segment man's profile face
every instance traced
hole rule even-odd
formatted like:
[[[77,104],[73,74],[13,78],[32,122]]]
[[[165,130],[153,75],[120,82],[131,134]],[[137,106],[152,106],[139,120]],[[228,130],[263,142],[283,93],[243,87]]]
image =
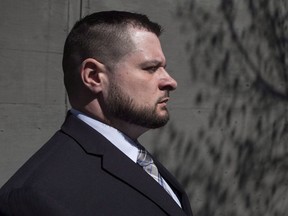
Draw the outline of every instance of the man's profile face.
[[[155,34],[144,30],[136,29],[131,29],[131,37],[135,47],[130,53],[121,58],[113,70],[109,75],[109,86],[107,90],[106,103],[107,114],[117,119],[147,128],[157,128],[166,124],[169,119],[169,114],[167,108],[167,102],[169,99],[169,91],[175,89],[177,85],[176,81],[168,75],[165,69],[166,63],[165,57],[163,53],[159,39]]]

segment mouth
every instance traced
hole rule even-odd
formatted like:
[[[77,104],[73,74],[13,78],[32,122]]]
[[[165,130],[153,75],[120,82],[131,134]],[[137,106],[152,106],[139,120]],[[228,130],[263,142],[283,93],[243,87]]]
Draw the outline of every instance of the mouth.
[[[158,103],[167,103],[169,101],[170,97],[169,96],[169,92],[167,92],[169,91],[165,92],[165,94],[161,97],[158,99]]]
[[[166,98],[160,98],[159,102],[157,103],[167,103],[169,101],[169,97],[164,97]]]
[[[168,103],[169,99],[169,97],[165,96],[160,98],[159,99],[157,102],[158,104],[162,104],[166,105]]]

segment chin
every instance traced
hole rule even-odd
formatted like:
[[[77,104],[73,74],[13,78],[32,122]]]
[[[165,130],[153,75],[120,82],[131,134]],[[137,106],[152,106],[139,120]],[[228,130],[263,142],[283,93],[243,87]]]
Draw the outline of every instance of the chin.
[[[161,118],[165,118],[169,117],[169,113],[167,109],[161,109],[158,113],[158,117]]]

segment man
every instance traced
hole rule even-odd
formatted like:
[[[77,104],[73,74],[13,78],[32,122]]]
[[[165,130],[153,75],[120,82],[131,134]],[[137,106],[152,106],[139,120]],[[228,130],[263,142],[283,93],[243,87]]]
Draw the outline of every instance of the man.
[[[138,143],[137,138],[149,129],[161,127],[167,123],[169,116],[167,109],[167,103],[169,99],[169,91],[174,90],[177,85],[176,81],[170,77],[165,69],[166,63],[158,37],[161,32],[161,27],[157,24],[150,21],[146,16],[128,12],[109,11],[91,14],[76,23],[66,40],[64,50],[63,59],[64,81],[72,108],[68,113],[65,121],[61,128],[2,188],[0,194],[0,215],[22,215],[60,216],[64,215],[91,216],[100,215],[149,216],[173,215],[177,216],[192,215],[190,205],[186,194],[176,181],[169,173],[156,159],[152,159],[143,147]]]

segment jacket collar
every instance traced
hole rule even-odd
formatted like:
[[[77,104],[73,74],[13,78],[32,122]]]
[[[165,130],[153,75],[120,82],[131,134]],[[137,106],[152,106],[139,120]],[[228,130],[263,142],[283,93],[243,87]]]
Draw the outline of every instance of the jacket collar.
[[[165,190],[138,165],[136,164],[112,144],[103,136],[95,130],[69,112],[68,113],[66,119],[62,126],[61,130],[80,144],[87,154],[101,156],[103,161],[103,169],[110,174],[119,179],[141,193],[161,208],[169,215],[176,215],[182,216],[186,215],[183,210],[187,209],[184,202],[182,201],[183,211]],[[181,202],[184,193],[179,185],[169,173],[158,161],[156,165],[160,167],[160,173],[179,195]],[[184,199],[188,199],[185,196]]]

